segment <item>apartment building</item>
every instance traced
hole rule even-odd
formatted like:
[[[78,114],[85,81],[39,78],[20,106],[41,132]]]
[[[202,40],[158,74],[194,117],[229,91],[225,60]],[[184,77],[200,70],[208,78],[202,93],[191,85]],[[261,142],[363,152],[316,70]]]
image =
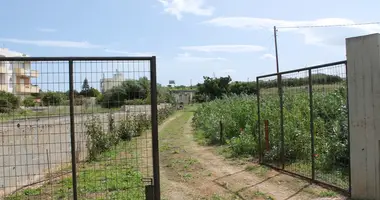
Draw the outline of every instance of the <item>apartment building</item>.
[[[116,74],[112,75],[114,76],[110,78],[105,78],[103,74],[103,78],[100,80],[100,84],[101,92],[104,93],[108,90],[109,90],[116,86],[120,86],[123,82],[125,79],[123,73],[122,73],[117,70],[116,69]]]
[[[34,93],[39,93],[40,89],[38,86],[31,84],[31,78],[38,78],[38,72],[31,69],[31,61],[4,61],[0,63],[0,91],[4,91],[12,93],[18,96],[23,96],[28,95]],[[9,50],[5,48],[0,48],[0,57],[28,57],[28,55],[21,53]]]

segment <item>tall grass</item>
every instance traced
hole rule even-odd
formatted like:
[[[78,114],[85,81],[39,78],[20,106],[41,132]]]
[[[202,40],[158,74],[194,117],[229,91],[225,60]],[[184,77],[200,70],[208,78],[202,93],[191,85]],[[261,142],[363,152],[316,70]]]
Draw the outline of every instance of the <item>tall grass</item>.
[[[252,155],[258,157],[259,153],[257,97],[253,96],[241,95],[243,96],[232,96],[202,104],[197,110],[193,119],[193,124],[206,140],[210,144],[216,144],[226,140],[226,144],[233,156],[243,156]],[[347,175],[349,163],[348,130],[348,113],[346,105],[346,98],[347,96],[345,87],[340,87],[328,92],[313,91],[313,105],[315,148],[315,158],[316,168],[320,174],[334,172],[338,171],[341,176]],[[284,143],[284,157],[285,165],[289,167],[301,163],[306,163],[307,172],[311,170],[311,141],[309,95],[307,90],[299,92],[288,92],[285,90],[283,95]],[[260,124],[264,161],[270,163],[279,163],[281,152],[280,102],[278,93],[270,93],[263,92],[260,96]],[[264,139],[264,120],[268,120],[269,124],[269,148],[267,151]],[[220,121],[223,125],[223,139],[220,138]]]

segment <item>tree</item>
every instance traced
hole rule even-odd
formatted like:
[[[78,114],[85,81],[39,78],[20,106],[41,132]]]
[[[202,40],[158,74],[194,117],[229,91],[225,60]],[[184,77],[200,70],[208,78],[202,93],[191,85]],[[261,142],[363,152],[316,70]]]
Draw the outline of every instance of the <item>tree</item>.
[[[81,95],[85,97],[97,97],[101,94],[97,89],[90,87],[92,88],[90,88],[87,90],[83,90],[77,95]]]
[[[88,91],[90,88],[90,86],[88,82],[87,78],[85,78],[82,85],[82,91]]]
[[[0,112],[5,113],[11,112],[11,111],[16,109],[19,108],[20,104],[20,100],[18,97],[11,93],[3,91],[0,91]]]

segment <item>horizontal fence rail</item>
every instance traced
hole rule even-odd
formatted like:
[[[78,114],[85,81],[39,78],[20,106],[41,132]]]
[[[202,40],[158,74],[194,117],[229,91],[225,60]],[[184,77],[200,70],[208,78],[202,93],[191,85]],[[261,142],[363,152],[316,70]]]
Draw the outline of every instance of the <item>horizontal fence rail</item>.
[[[164,103],[157,105],[156,75],[156,62],[155,57],[17,57],[6,58],[0,57],[0,128],[2,142],[0,149],[0,199],[128,199],[146,199],[146,185],[153,187],[155,199],[159,199],[159,191],[157,121],[157,112],[170,106]]]
[[[267,165],[307,178],[316,182],[323,183],[340,189],[349,193],[350,188],[349,132],[348,125],[347,90],[346,67],[346,60],[332,63],[257,77],[258,97],[259,144],[260,162]]]

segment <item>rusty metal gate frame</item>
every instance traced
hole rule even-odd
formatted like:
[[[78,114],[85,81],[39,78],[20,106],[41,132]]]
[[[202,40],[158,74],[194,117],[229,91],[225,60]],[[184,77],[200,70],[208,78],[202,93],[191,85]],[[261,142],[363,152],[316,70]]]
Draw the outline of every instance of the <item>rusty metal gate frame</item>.
[[[78,199],[77,184],[77,172],[75,146],[75,125],[74,121],[75,117],[74,112],[74,65],[73,66],[74,61],[150,61],[150,75],[151,117],[152,148],[153,178],[153,184],[145,188],[145,190],[151,193],[146,197],[157,200],[161,199],[160,198],[160,183],[159,150],[158,138],[157,93],[157,82],[156,55],[151,57],[0,57],[0,62],[3,61],[67,61],[69,64],[69,89],[70,93],[69,97],[70,115],[70,127],[71,149],[72,180],[73,192],[73,199],[76,200]]]

